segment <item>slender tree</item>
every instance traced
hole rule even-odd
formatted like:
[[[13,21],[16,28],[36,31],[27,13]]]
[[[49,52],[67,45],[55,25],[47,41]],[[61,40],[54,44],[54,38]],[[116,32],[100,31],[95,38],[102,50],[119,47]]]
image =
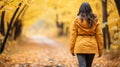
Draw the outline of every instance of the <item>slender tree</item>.
[[[107,46],[108,44],[108,49],[110,49],[111,42],[109,29],[108,25],[108,21],[107,17],[108,19],[107,6],[107,0],[102,0],[102,6],[103,18],[103,22],[105,25],[104,29],[103,27],[103,31],[104,43],[104,47],[106,50]]]
[[[66,27],[66,30],[65,35],[68,36],[69,31],[69,27]]]
[[[59,18],[57,14],[56,16],[56,25],[58,29],[58,36],[62,36],[64,33],[64,23],[62,21],[61,24],[58,20]]]
[[[17,13],[19,10],[22,3],[19,3],[19,5],[17,9],[15,11],[10,21],[10,23],[8,27],[6,35],[3,41],[2,45],[0,49],[0,53],[2,53],[4,49],[4,47],[8,38],[10,32],[13,22],[14,19],[17,14]]]
[[[3,11],[1,17],[0,28],[0,32],[4,37],[5,33],[5,25],[4,22],[5,24],[4,19],[5,15],[5,11]]]
[[[18,39],[16,38],[19,37],[22,32],[23,25],[22,22],[21,18],[24,16],[24,12],[25,12],[27,8],[27,4],[24,5],[24,6],[20,11],[16,18],[14,23],[13,24],[11,32],[12,31],[11,33],[14,40]]]
[[[116,4],[119,15],[120,17],[120,0],[115,0],[115,4]]]
[[[14,29],[15,29],[14,33],[14,37],[13,37],[15,41],[21,34],[22,32],[23,25],[21,20],[18,20],[14,23],[16,23]]]

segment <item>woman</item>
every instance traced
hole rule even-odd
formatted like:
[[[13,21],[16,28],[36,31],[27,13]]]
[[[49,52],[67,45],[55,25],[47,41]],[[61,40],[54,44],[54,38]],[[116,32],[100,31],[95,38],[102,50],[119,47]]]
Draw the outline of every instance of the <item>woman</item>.
[[[71,30],[70,41],[70,49],[72,55],[74,55],[72,56],[77,55],[77,58],[79,63],[79,67],[91,67],[92,63],[93,60],[96,53],[98,53],[100,57],[103,53],[103,41],[102,30],[100,24],[100,23],[95,15],[94,15],[90,6],[89,3],[85,2],[83,3],[82,4],[80,8],[76,18],[75,19],[72,24]]]

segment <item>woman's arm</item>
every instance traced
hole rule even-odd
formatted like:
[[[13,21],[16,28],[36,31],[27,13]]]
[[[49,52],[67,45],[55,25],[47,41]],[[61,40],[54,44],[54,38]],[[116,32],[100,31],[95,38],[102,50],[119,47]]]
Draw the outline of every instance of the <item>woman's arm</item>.
[[[98,22],[96,29],[96,35],[95,36],[97,41],[98,47],[99,56],[101,56],[103,53],[103,49],[104,51],[103,47],[104,47],[103,43],[103,39],[102,28],[100,24],[100,22]]]
[[[73,56],[74,54],[74,48],[77,36],[77,27],[75,23],[76,21],[77,23],[76,19],[72,24],[71,26],[70,37],[70,51]]]

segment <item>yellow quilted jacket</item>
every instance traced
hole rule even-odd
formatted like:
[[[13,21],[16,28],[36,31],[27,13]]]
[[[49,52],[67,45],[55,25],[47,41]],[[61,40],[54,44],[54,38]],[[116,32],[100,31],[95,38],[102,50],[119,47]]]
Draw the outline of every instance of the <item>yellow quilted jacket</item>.
[[[73,22],[71,27],[70,38],[70,49],[71,53],[77,54],[76,53],[92,54],[95,53],[93,54],[98,53],[100,55],[104,54],[103,53],[103,40],[102,29],[99,21],[97,20],[94,21],[97,22],[93,24],[92,27],[89,27],[89,26],[86,20],[81,21],[79,17],[77,16]]]

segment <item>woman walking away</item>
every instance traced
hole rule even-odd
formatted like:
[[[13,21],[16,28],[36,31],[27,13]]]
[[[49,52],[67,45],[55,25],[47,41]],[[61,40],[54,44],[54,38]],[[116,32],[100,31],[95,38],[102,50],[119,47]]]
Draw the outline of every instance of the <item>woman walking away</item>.
[[[76,55],[77,55],[77,58],[79,63],[79,67],[91,67],[92,63],[93,60],[96,53],[100,54],[99,55],[99,58],[103,53],[103,38],[102,31],[100,23],[95,15],[94,15],[90,6],[89,3],[85,2],[83,3],[82,4],[77,15],[77,16],[73,22],[71,27],[70,44],[70,51],[73,56]]]

